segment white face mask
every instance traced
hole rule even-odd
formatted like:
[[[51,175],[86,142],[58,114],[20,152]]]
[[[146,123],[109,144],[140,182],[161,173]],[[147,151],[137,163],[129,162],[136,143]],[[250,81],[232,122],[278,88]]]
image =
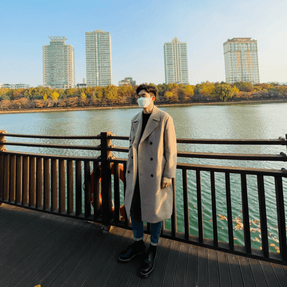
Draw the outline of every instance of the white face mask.
[[[142,98],[138,98],[137,102],[138,102],[139,107],[144,108],[146,108],[151,102],[151,98],[141,97]]]

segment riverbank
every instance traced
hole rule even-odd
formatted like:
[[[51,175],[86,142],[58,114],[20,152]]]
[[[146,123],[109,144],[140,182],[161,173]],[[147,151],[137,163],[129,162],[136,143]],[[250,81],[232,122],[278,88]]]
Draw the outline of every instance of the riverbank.
[[[30,113],[51,112],[57,112],[76,111],[97,110],[116,109],[120,109],[139,108],[138,105],[129,105],[127,106],[114,106],[94,107],[88,106],[84,107],[68,108],[55,107],[57,108],[32,109],[29,109],[11,110],[0,111],[0,114],[26,113]],[[194,103],[165,104],[159,104],[155,103],[157,107],[181,107],[190,106],[213,105],[232,105],[259,104],[282,103],[287,103],[287,98],[286,100],[280,99],[282,100],[258,100],[254,101],[250,100],[251,101],[217,102]]]

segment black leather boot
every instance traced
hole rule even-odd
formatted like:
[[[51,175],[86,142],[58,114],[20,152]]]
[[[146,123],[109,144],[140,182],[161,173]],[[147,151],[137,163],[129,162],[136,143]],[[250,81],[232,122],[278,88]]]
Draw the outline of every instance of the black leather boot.
[[[141,241],[136,241],[132,244],[128,246],[128,248],[120,253],[118,259],[121,262],[127,262],[129,261],[136,256],[141,254],[145,253],[145,245],[143,241],[144,240],[139,240]]]
[[[145,278],[149,276],[153,270],[155,265],[156,251],[156,247],[152,246],[153,247],[149,247],[145,255],[145,257],[142,263],[142,265],[140,271],[140,276]]]

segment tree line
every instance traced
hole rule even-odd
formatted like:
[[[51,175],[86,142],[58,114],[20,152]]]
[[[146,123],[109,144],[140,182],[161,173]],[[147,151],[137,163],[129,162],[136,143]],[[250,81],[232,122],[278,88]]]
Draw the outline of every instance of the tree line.
[[[137,85],[133,86],[129,85],[119,86],[110,85],[106,87],[87,87],[64,89],[53,89],[41,86],[24,89],[14,89],[0,88],[0,110],[8,110],[50,108],[67,108],[86,107],[93,106],[97,107],[108,106],[122,106],[137,105],[137,100],[136,91]],[[170,84],[163,84],[155,85],[151,83],[149,85],[155,86],[158,92],[156,99],[156,104],[193,103],[220,102],[233,101],[258,100],[287,99],[287,85],[280,85],[276,83],[253,84],[249,82],[239,82],[232,84],[224,82],[218,83],[205,82],[196,85]]]

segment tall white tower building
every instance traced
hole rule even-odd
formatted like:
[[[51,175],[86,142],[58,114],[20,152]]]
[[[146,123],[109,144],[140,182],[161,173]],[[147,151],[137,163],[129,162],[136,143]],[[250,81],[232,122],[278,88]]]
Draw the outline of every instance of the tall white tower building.
[[[92,32],[85,32],[86,56],[86,72],[87,86],[107,86],[112,84],[112,76],[111,53],[111,38],[109,32],[104,32],[100,30],[96,30]]]
[[[250,82],[254,84],[259,82],[258,52],[257,45],[257,41],[250,38],[232,38],[234,39],[229,39],[223,44],[224,52],[225,70],[226,82],[232,84],[236,82]]]
[[[172,83],[177,83],[188,84],[188,71],[187,48],[187,44],[184,42],[179,42],[176,37],[171,41],[173,42],[168,42],[164,44],[164,52],[165,74],[165,84]]]
[[[75,83],[75,68],[74,53],[74,49],[72,45],[65,45],[65,40],[68,40],[64,37],[55,36],[49,37],[51,40],[49,45],[43,45],[43,86],[49,86],[52,88],[73,88]]]

